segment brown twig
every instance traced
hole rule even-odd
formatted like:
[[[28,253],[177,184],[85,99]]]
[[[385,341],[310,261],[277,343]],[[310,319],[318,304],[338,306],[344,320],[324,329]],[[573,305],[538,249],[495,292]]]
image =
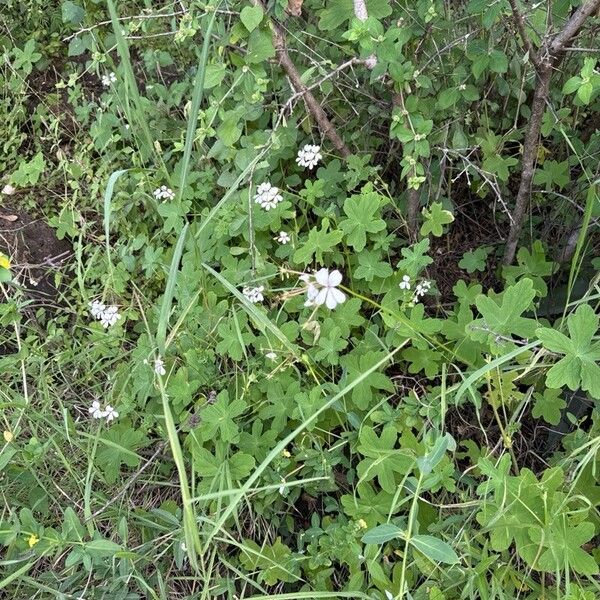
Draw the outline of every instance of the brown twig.
[[[538,67],[539,61],[535,50],[526,31],[525,20],[518,8],[515,0],[508,0],[512,11],[513,19],[529,57],[534,66]]]
[[[314,96],[304,84],[298,71],[290,57],[286,47],[285,34],[280,25],[273,19],[271,19],[272,35],[274,48],[279,62],[285,71],[292,84],[296,94],[301,94],[310,112],[316,121],[323,134],[328,137],[334,147],[344,159],[352,154],[352,153],[339,135],[323,109]],[[260,6],[266,13],[266,7],[262,0],[252,0],[255,6]]]
[[[562,30],[553,36],[547,37],[541,47],[537,56],[538,63],[536,67],[537,81],[532,102],[530,119],[523,146],[522,171],[514,209],[512,215],[512,223],[506,244],[503,262],[508,265],[512,263],[515,256],[520,235],[529,206],[531,187],[535,170],[540,132],[543,115],[548,97],[553,70],[557,68],[565,55],[565,47],[579,32],[588,18],[600,8],[600,0],[588,0],[575,11]]]

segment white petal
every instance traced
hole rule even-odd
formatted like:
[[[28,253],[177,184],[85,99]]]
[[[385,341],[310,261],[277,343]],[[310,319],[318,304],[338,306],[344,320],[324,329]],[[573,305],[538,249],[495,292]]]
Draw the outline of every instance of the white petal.
[[[320,270],[316,272],[315,276],[316,282],[323,286],[328,286],[329,284],[329,272],[327,268],[321,268]]]
[[[342,281],[342,275],[340,271],[336,269],[329,274],[328,281],[328,285],[331,286],[338,286]]]
[[[316,305],[322,305],[326,302],[328,295],[328,291],[330,291],[326,288],[322,288],[319,292],[313,301]]]
[[[329,290],[331,294],[334,298],[337,304],[340,304],[344,302],[346,298],[346,296],[343,292],[336,288],[330,288],[330,290]]]
[[[327,290],[326,301],[326,307],[332,310],[337,306],[337,302],[333,293],[334,289],[335,288],[331,288]]]

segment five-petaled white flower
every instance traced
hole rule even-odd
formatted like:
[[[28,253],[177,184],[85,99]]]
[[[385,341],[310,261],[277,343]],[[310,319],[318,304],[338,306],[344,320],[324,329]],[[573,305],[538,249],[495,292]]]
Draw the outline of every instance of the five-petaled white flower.
[[[399,285],[400,289],[409,290],[411,289],[410,278],[410,276],[406,275],[402,276],[402,280]]]
[[[107,329],[115,324],[122,316],[118,313],[118,307],[113,305],[106,307],[104,311],[101,314],[99,318],[103,327]]]
[[[99,300],[95,300],[89,303],[90,311],[91,315],[96,319],[100,319],[102,314],[106,309],[106,305]]]
[[[253,200],[267,211],[276,207],[278,203],[284,199],[279,192],[279,188],[272,186],[270,183],[266,182],[259,185]]]
[[[106,415],[105,411],[103,411],[98,400],[94,400],[88,410],[91,415],[94,419],[104,418]]]
[[[284,231],[280,231],[278,236],[274,239],[281,244],[284,245],[290,242],[291,238],[289,234],[288,233]]]
[[[108,423],[113,420],[119,416],[119,414],[111,405],[107,405],[105,409],[105,415],[107,423]]]
[[[166,374],[166,370],[162,358],[159,357],[154,360],[154,370],[157,375],[163,376]]]
[[[263,301],[264,297],[262,293],[264,290],[264,286],[259,286],[257,287],[244,287],[242,291],[247,300],[252,303],[258,303]]]
[[[169,188],[165,185],[162,185],[153,192],[154,197],[158,200],[173,200],[175,197],[175,193]]]
[[[110,73],[102,75],[101,79],[103,87],[109,87],[114,83],[118,80],[117,79],[116,76],[114,72],[110,72]]]
[[[311,170],[315,167],[322,158],[320,151],[320,146],[307,144],[300,150],[299,149],[296,161],[299,166],[306,167]]]
[[[315,273],[315,282],[309,282],[307,289],[307,294],[308,302],[318,306],[325,304],[326,308],[333,309],[345,301],[346,296],[338,287],[342,281],[342,275],[339,270],[334,270],[330,272],[327,268],[322,268]]]

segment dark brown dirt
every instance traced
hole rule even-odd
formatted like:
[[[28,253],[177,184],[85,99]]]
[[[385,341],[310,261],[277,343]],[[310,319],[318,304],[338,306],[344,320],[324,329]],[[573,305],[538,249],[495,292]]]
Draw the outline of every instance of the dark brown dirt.
[[[11,260],[14,277],[17,282],[35,302],[47,306],[54,305],[59,291],[55,286],[55,273],[64,268],[72,252],[70,244],[65,240],[59,240],[51,227],[41,219],[36,219],[24,210],[18,208],[18,200],[12,199],[8,201],[0,196],[0,251],[9,256]]]

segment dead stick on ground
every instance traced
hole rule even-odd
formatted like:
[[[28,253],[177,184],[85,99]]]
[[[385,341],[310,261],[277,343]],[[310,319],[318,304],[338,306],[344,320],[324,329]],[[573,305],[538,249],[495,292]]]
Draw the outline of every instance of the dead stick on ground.
[[[523,227],[529,206],[531,187],[534,175],[542,120],[548,96],[553,70],[559,66],[564,56],[565,47],[579,32],[588,18],[600,9],[600,0],[589,0],[581,5],[573,14],[562,30],[553,36],[546,38],[536,56],[534,65],[536,69],[537,81],[532,102],[530,119],[523,146],[522,173],[514,209],[512,214],[513,220],[506,244],[503,262],[508,265],[514,260],[521,231]],[[519,29],[523,26],[522,37],[526,48],[530,43],[526,35],[522,18],[518,11],[512,14]],[[515,3],[511,1],[511,6],[517,7]]]
[[[296,94],[301,94],[311,114],[314,118],[323,134],[329,139],[335,148],[342,157],[346,158],[352,154],[351,152],[339,135],[323,109],[314,96],[307,88],[302,81],[299,73],[287,52],[284,31],[278,23],[271,19],[273,43],[278,60],[289,78]],[[254,5],[259,6],[266,12],[266,8],[262,0],[252,0]]]

